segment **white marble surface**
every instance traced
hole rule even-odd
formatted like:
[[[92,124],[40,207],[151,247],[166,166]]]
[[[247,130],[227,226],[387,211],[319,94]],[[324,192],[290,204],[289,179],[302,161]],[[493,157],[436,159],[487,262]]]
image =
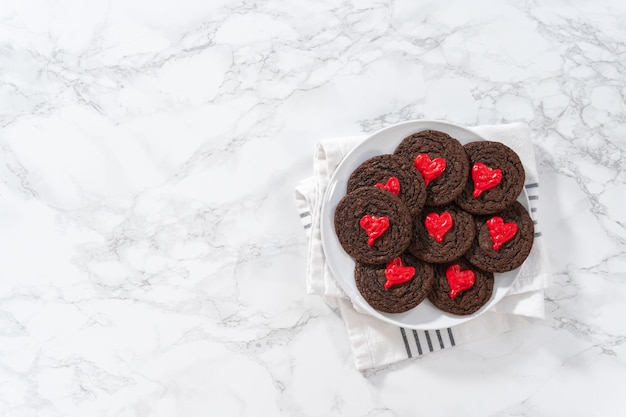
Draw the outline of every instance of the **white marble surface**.
[[[49,1],[11,0],[0,3],[0,415],[4,417],[43,416],[452,416],[617,416],[626,382],[626,154],[626,3],[622,1],[344,1]],[[543,186],[541,220],[555,276],[547,295],[547,319],[516,331],[363,374],[354,369],[342,319],[319,298],[306,295],[304,285],[306,243],[293,202],[293,187],[312,172],[312,148],[319,137],[361,133],[413,118],[443,119],[470,126],[523,120],[532,128]]]

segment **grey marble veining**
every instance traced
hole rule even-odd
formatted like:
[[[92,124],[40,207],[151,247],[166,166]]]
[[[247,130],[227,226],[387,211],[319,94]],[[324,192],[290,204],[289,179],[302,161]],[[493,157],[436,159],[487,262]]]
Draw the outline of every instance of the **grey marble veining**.
[[[626,7],[623,2],[403,1],[157,1],[27,1],[0,4],[0,416],[164,416],[229,415],[495,416],[616,415],[626,380],[626,328],[621,319],[626,311],[626,169]],[[529,124],[535,142],[542,186],[540,219],[555,276],[546,294],[547,319],[506,334],[362,374],[354,369],[341,317],[320,299],[304,294],[306,240],[294,207],[293,190],[300,179],[312,174],[312,147],[319,138],[371,132],[398,122],[417,118],[442,119],[469,126],[519,121]]]

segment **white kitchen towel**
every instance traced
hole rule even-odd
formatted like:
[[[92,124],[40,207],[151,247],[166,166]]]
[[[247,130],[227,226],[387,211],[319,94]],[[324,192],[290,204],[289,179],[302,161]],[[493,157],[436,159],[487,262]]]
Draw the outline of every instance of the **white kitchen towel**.
[[[338,307],[346,326],[356,367],[361,370],[378,367],[504,332],[527,322],[533,318],[544,318],[544,290],[549,283],[550,272],[543,239],[536,217],[540,189],[533,146],[528,127],[522,123],[504,125],[481,126],[471,129],[486,139],[502,142],[518,153],[526,171],[525,187],[529,198],[531,215],[535,225],[535,241],[529,257],[521,268],[519,277],[507,296],[483,315],[466,323],[450,328],[426,331],[419,331],[395,326],[358,311],[337,284],[326,262],[321,241],[320,224],[321,201],[329,181],[338,164],[349,151],[364,140],[366,136],[326,139],[318,142],[314,156],[314,175],[300,182],[296,189],[296,200],[300,217],[309,240],[306,280],[307,292],[323,296],[331,306]]]

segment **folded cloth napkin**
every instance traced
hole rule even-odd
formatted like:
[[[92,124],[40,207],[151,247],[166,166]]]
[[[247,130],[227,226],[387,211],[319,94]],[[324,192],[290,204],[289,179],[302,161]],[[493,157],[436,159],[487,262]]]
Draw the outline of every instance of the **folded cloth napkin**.
[[[512,124],[474,127],[472,131],[489,140],[502,142],[518,153],[526,172],[525,188],[529,197],[531,215],[535,225],[535,239],[531,253],[521,268],[518,278],[506,297],[479,317],[454,327],[427,331],[407,329],[386,323],[359,311],[350,301],[335,280],[325,260],[321,239],[320,224],[321,203],[331,176],[339,163],[347,153],[367,137],[360,136],[319,140],[314,153],[314,176],[301,181],[296,188],[296,201],[300,217],[309,240],[306,277],[307,293],[323,296],[329,305],[338,308],[345,323],[356,367],[360,370],[375,368],[501,333],[544,316],[544,289],[548,286],[550,276],[544,241],[536,217],[540,189],[533,146],[528,127],[523,124]]]

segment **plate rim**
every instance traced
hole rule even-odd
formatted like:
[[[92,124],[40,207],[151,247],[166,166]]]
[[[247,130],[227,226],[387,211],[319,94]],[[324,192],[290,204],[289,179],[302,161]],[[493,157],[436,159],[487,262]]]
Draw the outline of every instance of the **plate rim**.
[[[482,140],[489,140],[470,128],[442,120],[426,119],[415,119],[398,123],[379,129],[368,136],[345,155],[338,164],[328,182],[322,200],[320,227],[322,246],[325,256],[326,263],[335,277],[339,272],[326,255],[328,234],[335,234],[334,227],[328,230],[326,218],[330,213],[330,199],[337,184],[337,178],[340,174],[343,166],[350,161],[350,156],[357,152],[373,138],[390,130],[405,127],[414,126],[412,134],[425,130],[438,129],[431,125],[438,125],[466,131]],[[440,312],[455,323],[442,326],[440,325],[416,324],[403,322],[393,319],[371,307],[365,300],[355,300],[345,288],[341,279],[334,279],[352,303],[359,306],[364,313],[390,324],[406,328],[418,330],[434,330],[451,327],[468,322],[480,316],[502,300],[507,295],[518,279],[524,262],[519,267],[507,273],[514,272],[515,276],[508,287],[498,300],[494,302],[495,290],[488,302],[475,313],[465,316],[458,316],[443,312]],[[517,200],[529,211],[529,200],[524,186]],[[345,256],[350,256],[344,253]]]

